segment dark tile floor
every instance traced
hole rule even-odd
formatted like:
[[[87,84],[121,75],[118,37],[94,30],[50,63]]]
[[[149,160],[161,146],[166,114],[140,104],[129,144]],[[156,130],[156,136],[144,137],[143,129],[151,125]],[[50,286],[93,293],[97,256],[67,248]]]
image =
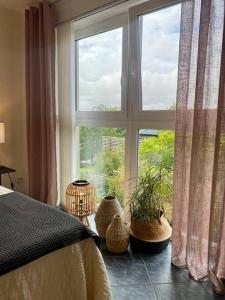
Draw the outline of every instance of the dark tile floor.
[[[209,281],[203,282],[196,282],[190,278],[186,269],[177,269],[171,265],[171,243],[162,253],[154,255],[143,253],[138,253],[134,252],[129,248],[128,252],[122,255],[112,255],[107,249],[104,241],[102,241],[101,252],[105,262],[113,295],[113,300],[225,300],[225,296],[216,295],[213,291]],[[93,215],[89,220],[91,225],[92,230],[96,231]]]
[[[212,290],[209,282],[199,283],[196,282],[190,278],[186,269],[179,270],[172,266],[171,265],[171,243],[161,254],[153,255],[149,254],[133,253],[130,248],[127,253],[120,255],[114,255],[107,251],[104,241],[103,241],[101,250],[106,266],[113,294],[114,300],[195,300],[214,300],[225,299],[225,296],[217,296]]]

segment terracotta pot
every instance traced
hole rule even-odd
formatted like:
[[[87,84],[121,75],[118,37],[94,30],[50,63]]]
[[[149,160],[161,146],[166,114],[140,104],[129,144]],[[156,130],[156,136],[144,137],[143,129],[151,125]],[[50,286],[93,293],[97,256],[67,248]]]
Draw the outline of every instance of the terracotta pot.
[[[160,242],[166,240],[170,238],[172,234],[172,229],[165,217],[162,213],[159,219],[141,220],[133,218],[131,218],[131,234],[135,237],[141,240],[149,242]]]
[[[95,218],[96,228],[98,233],[100,237],[105,239],[106,237],[106,231],[108,226],[109,226],[113,219],[115,215],[119,215],[123,218],[123,211],[117,198],[112,196],[106,196],[101,202],[101,203],[98,208]]]
[[[127,251],[129,243],[129,231],[123,220],[120,215],[116,215],[113,220],[111,224],[108,227],[106,233],[106,244],[109,251],[113,253],[122,253]]]

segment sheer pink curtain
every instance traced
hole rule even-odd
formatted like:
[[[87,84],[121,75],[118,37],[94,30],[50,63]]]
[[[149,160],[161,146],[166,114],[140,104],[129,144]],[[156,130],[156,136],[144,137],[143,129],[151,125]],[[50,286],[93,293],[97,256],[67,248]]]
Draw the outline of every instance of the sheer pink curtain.
[[[52,9],[48,4],[46,0],[39,4],[39,8],[32,7],[26,11],[26,75],[27,109],[27,124],[29,175],[29,190],[30,196],[43,202],[51,205],[55,205],[57,198],[56,160],[56,123],[54,83],[55,46],[54,37],[54,22]]]
[[[203,279],[209,276],[213,282],[215,290],[219,293],[223,293],[223,285],[220,279],[225,278],[225,95],[224,91],[225,85],[225,51],[224,20],[224,0],[182,0],[182,12],[178,82],[175,153],[173,211],[173,238],[172,263],[178,267],[187,266],[192,276],[196,279]]]

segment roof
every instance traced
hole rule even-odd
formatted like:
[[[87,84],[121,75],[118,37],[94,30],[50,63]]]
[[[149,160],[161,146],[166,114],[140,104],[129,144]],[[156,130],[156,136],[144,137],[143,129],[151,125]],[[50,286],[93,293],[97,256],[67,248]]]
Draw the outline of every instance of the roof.
[[[139,136],[146,137],[158,137],[158,131],[154,129],[141,129],[139,132]]]

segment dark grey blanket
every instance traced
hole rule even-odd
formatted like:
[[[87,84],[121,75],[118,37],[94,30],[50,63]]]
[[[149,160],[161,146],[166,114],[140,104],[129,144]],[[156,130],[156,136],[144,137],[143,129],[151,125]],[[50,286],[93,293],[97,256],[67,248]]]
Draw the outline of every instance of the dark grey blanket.
[[[51,207],[18,193],[15,192],[0,196],[0,276],[55,250],[90,237],[94,238],[97,245],[100,246],[100,240],[98,236],[90,230],[85,227],[79,220],[68,214],[56,208]]]

